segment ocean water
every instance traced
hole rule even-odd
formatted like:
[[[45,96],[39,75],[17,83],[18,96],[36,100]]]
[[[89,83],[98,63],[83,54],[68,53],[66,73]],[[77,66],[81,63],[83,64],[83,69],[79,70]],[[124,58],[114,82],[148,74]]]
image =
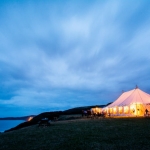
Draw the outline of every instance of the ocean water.
[[[26,122],[23,120],[0,120],[0,132],[4,132],[4,131],[14,127],[18,125],[23,122]]]

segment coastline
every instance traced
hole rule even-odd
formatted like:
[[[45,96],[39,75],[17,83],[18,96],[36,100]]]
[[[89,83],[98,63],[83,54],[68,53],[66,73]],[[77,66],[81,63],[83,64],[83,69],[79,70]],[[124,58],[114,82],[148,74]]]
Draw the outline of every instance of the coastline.
[[[4,133],[5,131],[15,127],[24,122],[26,121],[24,120],[0,120],[0,133]]]

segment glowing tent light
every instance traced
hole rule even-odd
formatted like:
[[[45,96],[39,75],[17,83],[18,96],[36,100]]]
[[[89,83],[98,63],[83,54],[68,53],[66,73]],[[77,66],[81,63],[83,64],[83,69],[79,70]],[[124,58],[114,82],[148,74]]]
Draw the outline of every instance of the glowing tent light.
[[[116,114],[117,112],[117,108],[115,106],[113,109],[113,114]]]
[[[91,108],[91,112],[93,112],[95,114],[101,113],[102,112],[102,108],[96,107],[95,108]]]
[[[30,121],[34,118],[32,117],[30,117],[26,120],[29,121]]]
[[[119,114],[122,114],[123,112],[123,108],[121,107],[117,108],[119,109]]]
[[[124,106],[124,113],[127,114],[129,113],[129,107],[128,106]]]

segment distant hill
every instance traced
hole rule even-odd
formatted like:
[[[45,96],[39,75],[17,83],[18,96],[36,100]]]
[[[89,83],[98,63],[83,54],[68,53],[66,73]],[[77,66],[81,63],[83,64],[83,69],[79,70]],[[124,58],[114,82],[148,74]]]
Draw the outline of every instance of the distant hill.
[[[95,107],[99,107],[102,108],[106,106],[107,105],[95,105],[91,106],[86,106],[73,108],[63,111],[63,113],[67,115],[68,114],[81,114],[82,112],[82,110],[87,110]]]
[[[102,108],[108,105],[92,105],[94,106],[89,106],[77,107],[73,108],[63,111],[46,112],[44,112],[40,114],[35,116],[33,115],[21,117],[14,117],[0,118],[2,120],[28,120],[26,119],[32,116],[33,116],[33,119],[29,121],[24,122],[15,127],[5,131],[6,132],[12,131],[15,130],[29,126],[37,124],[41,119],[45,118],[49,118],[49,120],[53,120],[56,116],[58,119],[60,115],[66,115],[77,114],[81,114],[82,112],[82,110],[86,110],[96,107],[100,107]]]
[[[106,106],[107,106],[113,103],[114,102],[111,102],[105,105]]]

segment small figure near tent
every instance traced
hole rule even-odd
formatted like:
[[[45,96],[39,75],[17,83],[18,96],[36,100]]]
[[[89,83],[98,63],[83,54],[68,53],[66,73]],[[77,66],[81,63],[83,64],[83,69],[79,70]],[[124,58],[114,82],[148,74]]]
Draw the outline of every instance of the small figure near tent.
[[[84,115],[87,116],[87,110],[84,110]]]
[[[87,118],[90,117],[91,117],[91,111],[89,110],[87,110]]]
[[[148,111],[146,108],[145,113],[147,117],[149,111]]]
[[[82,110],[82,117],[87,116],[87,111],[86,110]]]
[[[101,114],[101,115],[104,119],[106,116],[106,112],[103,111]]]
[[[133,112],[134,114],[135,110],[133,107]]]

